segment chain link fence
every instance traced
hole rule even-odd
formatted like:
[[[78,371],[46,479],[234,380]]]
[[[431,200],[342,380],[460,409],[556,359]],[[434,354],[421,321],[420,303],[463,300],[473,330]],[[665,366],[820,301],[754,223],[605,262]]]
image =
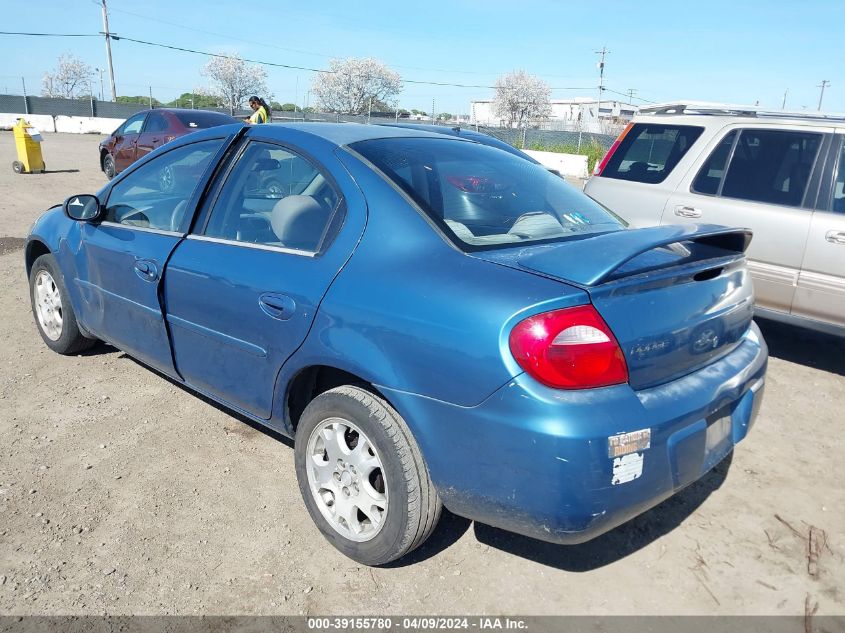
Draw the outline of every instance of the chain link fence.
[[[474,129],[500,139],[518,148],[529,149],[546,149],[550,151],[574,150],[579,153],[592,147],[606,151],[614,141],[617,133],[601,134],[582,132],[571,129],[554,129],[554,122],[544,122],[542,130],[532,127],[521,129],[494,127],[438,121],[433,124],[448,127],[460,126],[470,129]],[[0,94],[0,113],[17,113],[38,115],[95,117],[125,119],[139,112],[150,109],[149,105],[117,103],[88,98],[72,99]],[[381,123],[400,122],[408,124],[432,124],[431,120],[416,121],[386,113],[374,113],[370,115],[350,115],[302,111],[273,111],[272,122],[299,121],[312,121],[362,123]],[[235,112],[236,118],[251,115],[251,110],[242,109]],[[227,113],[227,108],[202,108]]]

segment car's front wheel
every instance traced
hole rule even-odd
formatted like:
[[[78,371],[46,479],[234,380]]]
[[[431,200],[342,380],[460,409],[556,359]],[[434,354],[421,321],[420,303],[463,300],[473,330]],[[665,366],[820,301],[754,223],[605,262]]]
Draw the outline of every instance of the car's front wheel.
[[[354,386],[340,386],[317,396],[304,411],[297,428],[295,455],[297,477],[303,498],[311,516],[324,536],[339,550],[350,558],[367,565],[382,565],[403,556],[424,542],[432,532],[439,518],[442,507],[417,444],[402,418],[387,402],[365,389]]]
[[[77,353],[94,345],[98,341],[85,337],[80,331],[68,295],[55,259],[52,254],[44,254],[35,260],[30,273],[30,290],[32,309],[38,329],[45,343],[55,352],[66,355]]]
[[[116,168],[114,158],[107,153],[103,159],[102,166],[103,171],[107,178],[110,180],[114,178],[116,174]]]

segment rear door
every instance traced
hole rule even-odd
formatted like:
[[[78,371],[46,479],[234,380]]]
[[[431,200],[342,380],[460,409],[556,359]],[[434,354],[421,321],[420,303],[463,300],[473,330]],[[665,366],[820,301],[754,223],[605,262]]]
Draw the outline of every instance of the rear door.
[[[136,158],[137,142],[147,114],[146,111],[133,116],[125,122],[118,131],[113,152],[113,156],[115,163],[116,171],[121,172],[134,162]]]
[[[710,223],[752,229],[754,236],[747,253],[749,270],[753,278],[757,303],[762,307],[788,313],[791,308],[812,217],[813,195],[809,184],[825,138],[824,130],[811,128],[783,129],[755,125],[726,127],[708,146],[705,161],[689,171],[667,203],[662,218],[662,224]]]
[[[77,285],[83,298],[80,319],[92,333],[151,366],[172,376],[175,372],[159,296],[166,262],[172,251],[183,238],[184,224],[194,206],[216,156],[223,150],[227,139],[223,137],[178,147],[145,164],[114,184],[105,202],[106,212],[100,224],[86,223],[81,226],[82,244],[76,257]],[[200,173],[199,177],[177,177],[167,189],[161,186],[163,173],[185,175],[185,166],[191,166],[187,173]]]
[[[590,179],[585,188],[586,193],[622,217],[634,227],[659,226],[663,209],[668,198],[686,169],[685,165],[692,157],[688,152],[705,130],[701,126],[653,122],[637,122],[625,131],[620,138],[618,146],[599,175]]]
[[[276,378],[283,364],[305,339],[319,305],[333,279],[350,256],[364,226],[367,211],[361,193],[331,152],[310,155],[295,146],[284,146],[270,141],[254,140],[246,143],[227,175],[213,193],[194,230],[176,250],[167,267],[164,294],[177,369],[188,384],[256,417],[270,419]]]
[[[793,314],[845,327],[845,142],[842,135],[845,130],[838,130],[829,154],[816,209],[812,215],[807,242],[793,304]]]

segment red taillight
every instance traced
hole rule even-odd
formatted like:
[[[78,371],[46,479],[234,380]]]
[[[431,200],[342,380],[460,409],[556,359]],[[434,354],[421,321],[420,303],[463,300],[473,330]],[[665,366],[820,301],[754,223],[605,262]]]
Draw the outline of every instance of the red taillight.
[[[509,343],[511,352],[518,363],[527,373],[547,386],[564,389],[586,389],[628,382],[627,366],[621,348],[610,329],[592,305],[587,305],[552,311],[533,316],[518,323],[510,334]]]
[[[601,161],[594,169],[594,175],[601,175],[602,172],[612,156],[624,138],[634,125],[633,123],[629,123],[612,145]]]

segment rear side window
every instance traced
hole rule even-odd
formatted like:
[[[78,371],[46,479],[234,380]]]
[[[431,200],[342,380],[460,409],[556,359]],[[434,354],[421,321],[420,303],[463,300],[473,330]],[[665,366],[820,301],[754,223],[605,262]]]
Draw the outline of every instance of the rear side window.
[[[845,213],[845,145],[844,143],[838,161],[838,170],[834,185],[831,209],[836,212]]]
[[[187,127],[193,129],[200,129],[229,124],[237,122],[233,117],[220,113],[201,111],[191,111],[187,112],[176,112],[174,113],[181,123]]]
[[[639,123],[634,125],[626,135],[602,172],[601,176],[631,181],[654,184],[662,182],[701,135],[703,128],[692,126],[653,124]]]
[[[741,133],[734,149],[722,189],[722,196],[758,202],[794,206],[801,205],[818,151],[821,144],[822,134],[782,130],[762,130],[744,129]]]
[[[692,190],[697,193],[712,195],[717,194],[722,180],[730,153],[737,135],[737,131],[732,131],[726,136],[713,151],[702,167],[693,183]]]

